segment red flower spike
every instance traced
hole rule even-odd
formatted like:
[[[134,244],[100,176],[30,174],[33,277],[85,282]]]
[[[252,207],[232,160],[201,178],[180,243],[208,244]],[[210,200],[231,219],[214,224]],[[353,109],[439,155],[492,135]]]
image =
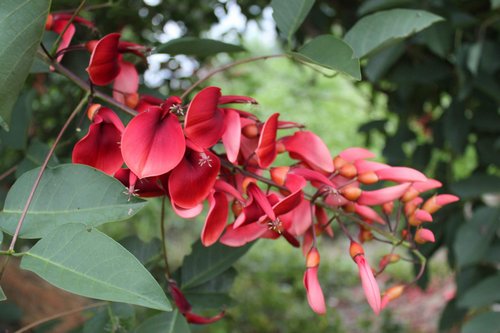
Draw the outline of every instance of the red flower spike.
[[[92,52],[89,65],[86,69],[93,84],[100,86],[110,84],[118,75],[120,71],[118,45],[120,37],[120,33],[111,33],[99,40],[95,45]]]
[[[334,171],[333,162],[329,150],[322,140],[315,134],[309,131],[297,131],[294,135],[282,138],[281,141],[283,143],[291,158],[297,159],[307,163],[307,165],[314,169],[330,173]]]
[[[414,241],[419,244],[423,244],[429,242],[435,243],[435,237],[432,231],[422,228],[417,230],[414,237]]]
[[[217,106],[219,99],[221,95],[220,88],[214,87],[207,87],[200,91],[193,99],[189,105],[185,118],[184,127],[186,137],[202,148],[209,148],[216,144],[222,136],[224,129],[224,114]]]
[[[209,246],[215,243],[219,238],[223,232],[227,222],[229,205],[225,193],[216,192],[212,193],[208,196],[209,209],[201,234],[201,241],[204,246]]]
[[[371,206],[383,204],[400,198],[404,194],[411,184],[407,183],[404,183],[399,185],[387,187],[382,189],[371,191],[362,191],[361,195],[357,201],[358,204]]]
[[[231,109],[225,109],[224,124],[224,132],[222,136],[222,140],[226,153],[228,159],[231,163],[235,163],[237,159],[240,147],[241,139],[241,122],[239,114],[235,111]]]
[[[112,175],[120,169],[123,163],[120,148],[120,141],[124,127],[118,116],[110,108],[101,107],[93,117],[93,123],[90,125],[88,134],[80,140],[74,147],[72,155],[72,162],[88,165],[96,168],[110,175]]]
[[[151,107],[148,112],[144,112],[139,114],[132,119],[127,126],[123,134],[121,147],[123,159],[129,168],[140,178],[162,175],[168,172],[178,165],[184,155],[185,149],[185,140],[182,128],[176,116],[171,114],[163,115],[163,111],[158,107]]]
[[[364,252],[362,248],[358,243],[351,241],[350,252],[351,256],[356,263],[358,267],[363,289],[368,302],[374,313],[378,315],[381,309],[381,300],[380,291],[372,270],[369,264],[365,259]]]
[[[121,54],[119,57],[119,63],[120,71],[118,75],[114,80],[113,89],[113,98],[119,102],[123,104],[127,104],[126,101],[128,95],[134,94],[137,92],[139,85],[139,76],[136,69],[135,65],[129,62],[123,61]]]
[[[340,153],[339,152],[339,156],[348,162],[353,162],[360,159],[367,159],[375,157],[376,155],[370,151],[366,149],[357,147],[352,147],[344,150]]]
[[[268,168],[274,161],[277,155],[276,145],[276,141],[277,129],[279,113],[275,113],[269,117],[264,124],[261,131],[256,151],[255,151],[258,158],[258,162],[260,167],[264,169]]]

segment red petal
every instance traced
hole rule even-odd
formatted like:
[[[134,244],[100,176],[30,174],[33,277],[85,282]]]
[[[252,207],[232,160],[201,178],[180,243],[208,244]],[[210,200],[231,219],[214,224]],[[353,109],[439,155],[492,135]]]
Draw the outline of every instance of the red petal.
[[[298,191],[294,192],[288,196],[283,199],[273,206],[273,210],[277,217],[278,216],[288,213],[290,211],[298,206],[301,202],[303,198],[303,192],[300,190],[296,190]]]
[[[227,221],[229,205],[225,194],[219,192],[215,192],[214,194],[209,195],[208,200],[210,208],[207,215],[204,226],[201,233],[201,241],[204,246],[209,246],[213,244],[217,241],[224,230]]]
[[[241,104],[245,103],[254,104],[258,104],[256,100],[252,98],[247,96],[229,95],[224,95],[219,98],[218,103],[219,105],[236,103]]]
[[[325,176],[319,172],[318,171],[297,167],[299,168],[294,168],[290,170],[290,173],[302,176],[303,177],[307,180],[310,181],[319,182],[326,185],[333,187],[335,187],[333,183]]]
[[[299,236],[304,234],[308,229],[311,225],[312,222],[310,202],[306,200],[302,200],[295,208],[288,213],[282,216],[282,220],[289,220],[290,224],[287,228],[288,232],[295,236]]]
[[[220,313],[212,317],[205,317],[195,314],[191,312],[185,313],[184,315],[187,321],[192,324],[208,324],[213,323],[219,320],[224,317],[225,313],[225,311],[221,311]]]
[[[460,198],[454,195],[448,194],[440,194],[435,197],[435,201],[437,205],[442,206],[455,202],[460,200]]]
[[[386,223],[382,217],[380,217],[376,211],[371,208],[367,206],[361,205],[355,203],[355,212],[363,218],[368,220],[370,221],[374,221],[381,224],[386,224]]]
[[[258,159],[259,166],[264,169],[269,167],[275,159],[277,154],[276,145],[277,121],[280,113],[272,114],[264,124],[261,131],[256,152]]]
[[[168,184],[171,200],[177,205],[184,208],[191,208],[202,202],[208,195],[213,188],[220,169],[220,161],[216,155],[207,150],[203,152],[198,152],[188,149],[185,156],[176,168],[171,172]]]
[[[416,182],[412,184],[412,187],[416,189],[419,193],[425,192],[432,189],[438,188],[442,186],[442,183],[434,179],[427,179],[426,181],[420,182]]]
[[[66,48],[70,45],[72,39],[75,33],[75,26],[72,24],[70,24],[62,36],[57,51],[59,51]],[[53,31],[60,35],[63,31],[69,21],[67,20],[56,20],[53,25],[52,28]],[[60,62],[62,60],[63,54],[62,54],[57,57],[57,62]]]
[[[193,208],[185,209],[181,207],[176,206],[174,202],[170,201],[173,209],[177,215],[183,218],[192,218],[197,216],[202,212],[203,208],[203,204],[201,203],[194,207]]]
[[[306,269],[303,280],[304,286],[307,292],[307,296],[308,302],[310,306],[313,311],[319,314],[326,314],[326,307],[324,297],[317,275],[318,267],[317,267],[308,268]]]
[[[225,245],[229,246],[236,247],[242,246],[250,242],[255,240],[265,234],[268,229],[265,224],[255,223],[250,223],[233,229],[233,225],[229,225],[226,229],[224,235],[220,238],[220,242]]]
[[[192,307],[180,289],[178,288],[176,283],[172,281],[173,282],[169,281],[168,287],[174,301],[179,311],[184,314],[190,311]]]
[[[118,76],[120,69],[118,59],[118,46],[120,35],[119,33],[113,33],[107,35],[97,42],[91,56],[89,65],[87,69],[91,81],[96,85],[102,86],[110,83]]]
[[[371,191],[363,191],[357,201],[360,204],[369,206],[378,205],[398,199],[407,191],[411,184],[409,183],[404,183],[394,186],[392,186],[377,190]]]
[[[267,215],[269,219],[274,220],[276,219],[276,216],[272,206],[271,206],[268,199],[259,187],[253,183],[249,183],[247,190],[248,193],[257,204],[265,213]]]
[[[113,86],[113,98],[123,104],[125,104],[125,95],[137,92],[139,85],[139,76],[136,69],[135,65],[129,62],[124,61],[120,59],[119,65],[121,69],[119,75],[115,79]]]
[[[185,125],[184,127],[186,136],[196,144],[203,148],[208,148],[216,144],[222,136],[224,128],[224,115],[222,111],[217,108],[218,101],[220,96],[220,88],[214,87],[207,87],[198,93],[191,102],[185,116]]]
[[[372,158],[376,156],[375,154],[368,150],[363,148],[355,147],[345,149],[338,155],[348,162],[354,162],[355,160]]]
[[[406,167],[391,167],[382,169],[375,171],[380,180],[388,180],[396,182],[423,182],[427,181],[427,177],[420,172],[414,169]]]
[[[163,120],[161,108],[150,108],[148,112],[144,112],[137,115],[130,121],[123,134],[121,147],[123,158],[128,167],[140,178],[162,175],[173,169],[182,160],[185,150],[185,140],[181,126],[176,116],[169,114]]]
[[[304,161],[306,163],[314,169],[318,169],[327,172],[333,172],[334,168],[332,159],[329,150],[322,140],[315,134],[309,131],[300,131],[293,134],[293,136],[289,136],[282,139],[286,149],[289,153],[290,157]]]
[[[228,160],[232,163],[235,163],[237,159],[240,147],[241,137],[241,124],[240,117],[238,113],[231,109],[226,109],[224,118],[225,128],[224,132],[222,136],[222,141],[225,148]]]
[[[238,200],[238,201],[243,202],[245,201],[240,192],[235,188],[226,182],[222,180],[218,179],[215,183],[214,187],[216,191],[221,192],[223,192],[230,195]]]
[[[369,304],[373,310],[375,314],[379,314],[381,307],[381,297],[379,287],[376,281],[371,268],[367,261],[365,259],[363,255],[357,255],[354,259],[358,266],[360,278],[361,278],[362,286],[367,300]]]
[[[359,160],[355,160],[354,164],[359,175],[360,174],[370,171],[376,171],[391,168],[389,165],[382,163],[371,161]]]

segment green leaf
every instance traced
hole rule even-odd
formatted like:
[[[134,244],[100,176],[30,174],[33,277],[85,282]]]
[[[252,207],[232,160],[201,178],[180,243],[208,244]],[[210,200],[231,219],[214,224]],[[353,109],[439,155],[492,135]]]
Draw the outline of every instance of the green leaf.
[[[353,49],[356,57],[361,58],[367,56],[372,53],[399,40],[410,36],[422,30],[436,22],[443,20],[440,16],[421,10],[399,9],[378,12],[364,17],[357,22],[345,35],[344,39]]]
[[[370,13],[377,11],[398,7],[402,7],[411,4],[411,0],[366,0],[358,7],[357,13],[360,17]]]
[[[118,180],[95,169],[84,165],[72,164],[64,164],[54,168],[46,170],[35,193],[33,200],[21,230],[20,237],[25,238],[40,238],[48,234],[51,229],[66,223],[82,223],[88,226],[97,226],[108,222],[124,220],[132,216],[148,202],[134,197],[129,200],[129,196],[124,193],[124,187]],[[17,180],[8,193],[4,207],[4,211],[0,213],[0,228],[11,235],[14,231],[30,191],[39,172],[38,168],[26,173]]]
[[[38,167],[42,165],[50,149],[48,145],[42,142],[35,138],[30,144],[25,154],[24,158],[19,164],[15,174],[17,178],[21,177],[24,173],[28,171]],[[56,155],[54,153],[50,159],[48,163],[48,167],[54,167],[59,165],[59,161]]]
[[[0,129],[0,142],[7,147],[18,150],[22,150],[26,149],[28,137],[28,128],[30,123],[32,107],[32,103],[35,96],[35,89],[31,89],[23,92],[19,97],[14,105],[10,128],[8,132],[1,128]]]
[[[273,17],[279,30],[287,39],[290,43],[292,35],[293,35],[304,21],[315,2],[314,0],[271,0],[271,6],[273,10]]]
[[[3,234],[4,233],[0,231],[0,245],[1,245],[3,241],[3,236],[4,238]]]
[[[234,268],[230,268],[225,272],[205,283],[190,289],[183,289],[183,293],[193,307],[201,309],[226,308],[232,305],[235,301],[228,295],[233,284],[237,273]]]
[[[191,37],[184,37],[175,39],[159,46],[155,51],[159,53],[166,53],[172,55],[178,55],[180,54],[201,57],[205,57],[220,53],[232,53],[245,51],[245,49],[241,46],[210,39]]]
[[[7,299],[7,298],[4,293],[0,285],[0,301],[3,301]]]
[[[120,244],[126,248],[130,252],[144,265],[150,260],[156,256],[161,252],[161,241],[157,238],[152,239],[150,242],[146,243],[134,235],[135,236],[129,236],[121,240],[120,239]]]
[[[471,199],[479,197],[486,193],[499,193],[500,189],[500,177],[494,175],[480,174],[475,174],[466,179],[453,184],[450,186],[453,193],[457,194],[461,199]]]
[[[294,57],[300,60],[332,70],[341,72],[351,76],[352,77],[357,80],[361,80],[359,59],[354,56],[353,51],[350,46],[340,39],[337,38],[332,35],[322,35],[313,39],[303,46],[297,52],[291,53]]]
[[[371,82],[375,82],[379,81],[382,77],[403,54],[405,50],[404,44],[400,42],[390,46],[379,52],[370,58],[368,62],[364,68],[365,75]]]
[[[10,124],[12,108],[28,74],[41,39],[50,5],[50,0],[26,0],[22,1],[14,0],[2,0],[0,15],[0,43],[1,47],[0,52],[0,117],[6,125]]]
[[[500,316],[499,312],[490,311],[488,312],[482,313],[474,317],[465,323],[465,324],[462,328],[461,333],[476,333],[481,332],[496,333],[500,333]]]
[[[219,243],[216,243],[209,247],[204,247],[199,240],[193,244],[191,254],[185,257],[181,270],[181,286],[183,290],[198,286],[210,280],[227,270],[242,256],[249,250],[253,243],[251,243],[241,247],[229,247]]]
[[[21,264],[21,268],[32,271],[50,283],[64,290],[83,296],[104,300],[134,304],[165,311],[171,310],[171,306],[162,289],[151,275],[132,254],[111,238],[97,230],[82,224],[66,224],[55,229],[48,235],[42,239],[24,255]]]
[[[458,266],[462,267],[466,265],[474,264],[484,257],[489,248],[495,234],[496,229],[500,226],[500,209],[497,209],[489,207],[483,207],[476,210],[471,220],[461,226],[457,233],[454,245],[454,250]]]
[[[140,324],[133,333],[187,333],[191,332],[188,324],[184,317],[176,310],[168,313],[162,313],[149,318]]]
[[[491,9],[496,9],[500,7],[500,0],[490,0],[491,5]]]
[[[465,293],[458,301],[459,306],[466,307],[479,307],[491,304],[500,300],[500,288],[497,287],[500,285],[500,274],[496,274],[487,278],[483,280],[466,291]]]

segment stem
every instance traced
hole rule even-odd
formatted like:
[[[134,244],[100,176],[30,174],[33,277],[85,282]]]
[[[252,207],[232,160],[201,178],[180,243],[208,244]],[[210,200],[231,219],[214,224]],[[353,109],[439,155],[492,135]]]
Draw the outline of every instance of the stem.
[[[248,63],[260,60],[264,60],[272,58],[285,57],[289,56],[286,54],[276,54],[274,55],[269,55],[259,56],[247,58],[230,63],[217,68],[211,71],[206,75],[198,80],[183,92],[183,93],[180,97],[182,100],[186,98],[188,94],[194,90],[198,86],[202,83],[206,81],[216,74],[224,71],[230,68],[238,66],[242,64]]]
[[[84,306],[63,312],[44,318],[34,322],[14,332],[15,333],[21,333],[26,332],[33,328],[43,324],[50,321],[69,315],[90,309],[106,305],[109,302],[99,302]]]
[[[137,115],[137,111],[134,110],[125,105],[120,103],[109,96],[103,93],[92,88],[90,84],[77,76],[72,72],[56,61],[51,61],[49,56],[42,51],[38,51],[38,55],[42,60],[50,65],[54,68],[56,72],[60,73],[78,86],[83,90],[91,94],[95,97],[111,105],[132,116]]]
[[[74,12],[69,21],[67,22],[62,31],[58,36],[52,47],[50,54],[53,56],[55,53],[61,41],[62,37],[72,23],[75,17],[76,17],[83,7],[86,1],[87,0],[82,0],[80,4]]]
[[[345,225],[341,222],[340,218],[338,216],[335,218],[345,235],[348,237],[351,242],[354,242],[354,240],[352,236],[350,234],[348,230]]]
[[[16,242],[24,220],[37,188],[50,159],[54,152],[57,145],[71,122],[81,110],[85,104],[90,93],[86,93],[77,106],[70,115],[61,129],[45,159],[41,166],[32,188],[22,212],[9,247],[9,251],[14,251],[14,247]]]
[[[166,196],[162,196],[161,211],[161,218],[160,222],[161,234],[162,248],[164,264],[165,264],[165,273],[167,277],[168,280],[171,280],[172,278],[169,267],[168,260],[166,244],[165,221],[165,210]]]
[[[4,180],[6,178],[16,171],[18,166],[16,165],[13,166],[4,172],[0,175],[0,181]]]

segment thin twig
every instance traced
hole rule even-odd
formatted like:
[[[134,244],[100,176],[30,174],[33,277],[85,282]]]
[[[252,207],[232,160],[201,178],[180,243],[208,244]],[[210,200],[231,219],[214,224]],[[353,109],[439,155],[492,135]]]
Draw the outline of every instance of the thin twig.
[[[182,99],[186,98],[188,94],[194,90],[198,86],[202,83],[206,81],[216,74],[224,71],[230,68],[238,66],[242,64],[250,63],[251,62],[273,58],[284,57],[288,57],[288,54],[277,54],[273,55],[269,55],[259,56],[247,58],[230,63],[217,68],[211,71],[206,75],[198,80],[183,92],[183,94],[179,97]]]
[[[161,209],[161,221],[160,219],[161,236],[162,246],[163,258],[165,266],[165,273],[168,279],[169,280],[173,279],[172,278],[168,262],[167,250],[166,245],[165,221],[165,212],[166,196],[162,196]]]
[[[16,171],[18,166],[16,165],[13,166],[4,172],[0,175],[0,181],[1,181],[6,178],[12,174]]]
[[[76,313],[86,310],[106,305],[109,303],[107,302],[98,302],[88,305],[84,306],[63,312],[44,318],[36,321],[14,332],[15,333],[21,333],[29,331],[31,329],[41,325],[47,322]]]
[[[77,8],[73,13],[70,19],[68,20],[60,34],[58,34],[57,38],[52,47],[52,48],[50,53],[53,57],[62,39],[62,37],[73,22],[75,18],[82,9],[86,1],[87,0],[82,0],[80,4]]]
[[[18,222],[11,242],[9,247],[9,251],[13,251],[16,242],[24,220],[28,211],[30,205],[32,201],[37,188],[50,159],[54,152],[56,147],[69,125],[76,116],[81,110],[85,104],[90,93],[86,93],[77,106],[70,115],[64,124],[59,133],[40,168],[40,170],[36,178],[29,195]]]

